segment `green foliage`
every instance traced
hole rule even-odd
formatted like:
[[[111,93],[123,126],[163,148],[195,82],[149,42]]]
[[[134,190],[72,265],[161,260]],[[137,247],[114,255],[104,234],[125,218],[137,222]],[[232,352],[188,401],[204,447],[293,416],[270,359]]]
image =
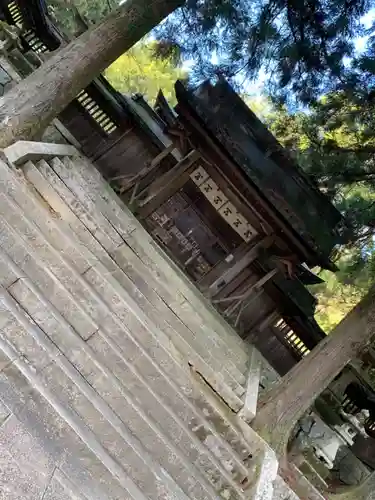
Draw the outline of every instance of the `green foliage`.
[[[346,74],[348,60],[355,55],[354,38],[364,33],[360,19],[372,7],[372,0],[333,0],[329,2],[321,0],[187,0],[186,6],[175,13],[156,30],[158,39],[162,42],[164,54],[168,54],[168,47],[183,60],[194,61],[191,79],[196,81],[221,75],[231,79],[235,83],[256,77],[261,69],[265,69],[270,76],[268,83],[269,91],[281,99],[296,97],[304,103],[311,103],[322,93],[335,88]],[[361,62],[361,68],[371,66],[365,57]]]
[[[318,300],[318,305],[315,318],[325,332],[329,333],[361,299],[365,295],[366,289],[358,285],[346,283],[341,281],[342,275],[338,276],[327,271],[319,274],[325,281],[325,283],[310,288]]]
[[[162,89],[164,94],[171,104],[175,103],[174,83],[179,79],[185,79],[187,76],[186,72],[175,67],[173,63],[170,59],[158,59],[154,57],[154,47],[153,43],[146,44],[141,42],[124,54],[117,60],[106,70],[105,75],[112,85],[121,92],[129,94],[136,93],[142,93],[150,102],[154,101],[159,90]]]
[[[247,99],[248,105],[261,117],[278,139],[297,159],[299,164],[309,174],[322,190],[329,194],[339,210],[350,220],[353,230],[353,238],[348,245],[336,249],[336,253],[333,257],[340,270],[335,274],[325,271],[319,274],[326,282],[310,288],[319,301],[316,318],[325,331],[329,332],[351,309],[365,294],[375,279],[375,187],[371,173],[371,167],[367,166],[372,156],[365,156],[346,150],[364,147],[363,125],[357,121],[353,127],[349,119],[345,119],[345,115],[351,115],[344,109],[337,108],[337,112],[328,114],[323,121],[322,109],[332,97],[324,97],[318,106],[306,113],[299,112],[291,113],[283,106],[274,106],[270,99],[264,98],[255,100]],[[333,121],[338,111],[342,120]]]
[[[118,91],[129,94],[136,93],[141,93],[151,102],[155,99],[158,92],[161,88],[172,104],[175,102],[174,84],[177,79],[184,79],[188,76],[184,70],[177,68],[175,62],[176,58],[164,55],[163,59],[154,57],[156,46],[154,42],[144,43],[138,44],[113,63],[106,71],[105,75],[111,83]],[[108,13],[119,5],[119,0],[47,0],[50,13],[61,30],[70,38],[77,36],[91,25],[101,21]]]

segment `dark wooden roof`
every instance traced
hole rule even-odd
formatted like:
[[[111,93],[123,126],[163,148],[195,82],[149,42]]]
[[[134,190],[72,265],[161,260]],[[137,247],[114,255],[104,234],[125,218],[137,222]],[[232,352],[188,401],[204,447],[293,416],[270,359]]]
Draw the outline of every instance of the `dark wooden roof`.
[[[190,91],[180,82],[176,82],[176,93],[180,107],[186,108],[197,117],[207,133],[219,144],[243,172],[248,180],[257,190],[259,197],[263,198],[289,227],[297,238],[315,255],[315,261],[310,263],[332,268],[329,257],[335,245],[343,242],[348,231],[342,216],[329,200],[309,179],[288,155],[274,137],[225,80],[221,80],[214,84],[206,81],[194,91]]]

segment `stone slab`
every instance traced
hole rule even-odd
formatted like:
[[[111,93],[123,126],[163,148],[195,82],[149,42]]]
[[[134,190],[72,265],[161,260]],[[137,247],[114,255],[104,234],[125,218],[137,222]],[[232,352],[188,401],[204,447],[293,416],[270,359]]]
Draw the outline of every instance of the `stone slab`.
[[[41,159],[47,159],[55,157],[75,156],[79,153],[76,148],[72,146],[64,144],[58,144],[27,141],[17,141],[17,142],[6,148],[3,151],[9,162],[15,166],[19,166],[28,161],[37,161]]]
[[[52,271],[46,263],[47,262],[39,258],[39,253],[26,242],[0,217],[0,231],[3,236],[2,241],[2,247],[0,250],[0,259],[9,263],[16,269],[15,273],[19,278],[26,276],[38,287],[59,310],[66,319],[70,322],[83,338],[89,337],[92,333],[98,329],[97,324],[91,319],[89,315],[80,309],[76,299],[58,278],[57,270],[61,268],[61,262],[58,258],[57,263],[52,265]],[[21,286],[15,282],[15,288]]]
[[[243,408],[240,410],[239,414],[247,423],[251,423],[251,421],[255,418],[257,409],[259,389],[260,376],[261,366],[261,358],[258,352],[254,347],[250,355],[249,364],[248,378],[247,382],[245,399]]]
[[[147,240],[148,244],[147,248],[151,250],[154,243],[152,239],[139,224],[134,217],[123,204],[114,202],[114,192],[111,197],[109,194],[110,188],[106,186],[103,179],[100,179],[100,174],[92,168],[91,169],[81,161],[78,166],[80,178],[84,178],[87,183],[91,197],[101,197],[112,209],[116,214],[116,220],[112,220],[112,224],[116,227],[119,233],[125,238],[127,234],[126,225],[129,220],[133,219],[136,230]],[[171,266],[173,273],[169,272],[166,282],[171,282],[178,274],[180,286],[182,282],[185,286],[188,280],[164,254],[162,257],[165,267]],[[199,304],[195,305],[195,308],[201,308],[205,297],[201,297],[195,286],[189,283],[189,290],[193,292],[198,299]],[[214,314],[227,335],[230,328],[212,307],[211,314]],[[230,342],[234,342],[243,349],[243,342],[234,331],[230,335],[231,339]],[[154,255],[160,256],[160,248]],[[118,211],[122,208],[122,213]],[[123,228],[124,220],[126,223]],[[104,191],[107,194],[103,195]]]

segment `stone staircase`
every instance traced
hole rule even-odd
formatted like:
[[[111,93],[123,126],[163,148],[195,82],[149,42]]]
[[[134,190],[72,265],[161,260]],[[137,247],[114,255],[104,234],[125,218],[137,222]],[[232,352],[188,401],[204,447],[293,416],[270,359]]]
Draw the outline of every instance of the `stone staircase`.
[[[259,359],[256,352],[243,342],[161,250],[108,186],[93,166],[72,147],[32,143],[17,143],[4,151],[0,164],[0,498],[13,499],[220,499],[272,499],[278,463],[273,453],[248,425],[255,413],[259,381]]]

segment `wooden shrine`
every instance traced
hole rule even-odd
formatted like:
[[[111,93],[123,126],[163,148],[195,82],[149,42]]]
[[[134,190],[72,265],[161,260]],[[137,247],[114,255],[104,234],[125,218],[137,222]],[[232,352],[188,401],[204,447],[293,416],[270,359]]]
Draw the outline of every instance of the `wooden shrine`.
[[[316,266],[334,270],[330,255],[335,246],[344,241],[346,230],[342,217],[331,203],[305,175],[262,123],[225,81],[203,84],[192,92],[180,82],[176,83],[177,108],[171,110],[161,91],[154,109],[140,96],[125,96],[116,91],[103,76],[98,76],[59,116],[60,130],[66,138],[74,140],[97,167],[116,191],[131,207],[155,239],[231,324],[237,328],[239,334],[254,344],[281,376],[289,370],[326,335],[314,320],[316,301],[306,286],[321,281],[309,270]],[[19,29],[22,44],[9,50],[7,57],[23,77],[63,42],[64,38],[50,20],[43,0],[14,1],[2,0],[0,4],[2,18]]]

